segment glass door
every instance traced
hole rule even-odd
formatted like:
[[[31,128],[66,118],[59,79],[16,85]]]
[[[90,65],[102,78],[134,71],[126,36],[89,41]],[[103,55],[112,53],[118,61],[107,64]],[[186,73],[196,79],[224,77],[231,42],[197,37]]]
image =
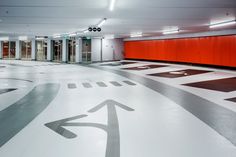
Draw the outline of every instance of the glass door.
[[[76,62],[75,58],[76,52],[76,40],[72,39],[73,40],[69,40],[68,43],[68,61],[71,63],[75,63]]]
[[[37,41],[36,42],[36,48],[37,60],[42,61],[48,60],[47,59],[47,41],[41,40]]]
[[[9,58],[9,54],[10,48],[9,41],[3,41],[2,46],[3,46],[2,51],[3,55],[2,53],[4,59],[8,59]]]
[[[90,63],[92,61],[91,58],[91,39],[82,39],[82,62],[85,63]]]
[[[31,41],[21,41],[21,58],[24,59],[28,60],[31,59]]]
[[[16,53],[16,42],[14,41],[10,41],[9,44],[10,42],[9,46],[10,44],[9,55],[9,59],[15,59]]]
[[[6,59],[14,59],[15,58],[16,48],[16,42],[12,41],[4,41],[2,45],[3,45],[3,58]]]
[[[53,61],[60,62],[62,61],[62,40],[54,40],[53,43]]]

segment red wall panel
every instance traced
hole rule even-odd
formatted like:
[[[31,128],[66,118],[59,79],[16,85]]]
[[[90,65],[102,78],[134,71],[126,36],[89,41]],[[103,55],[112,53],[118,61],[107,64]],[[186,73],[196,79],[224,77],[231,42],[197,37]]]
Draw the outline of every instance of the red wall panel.
[[[167,61],[180,62],[193,63],[213,65],[236,67],[236,35],[232,35],[230,36],[226,36],[204,37],[193,38],[179,39],[153,40],[143,41],[125,41],[125,59],[139,59],[154,60]]]

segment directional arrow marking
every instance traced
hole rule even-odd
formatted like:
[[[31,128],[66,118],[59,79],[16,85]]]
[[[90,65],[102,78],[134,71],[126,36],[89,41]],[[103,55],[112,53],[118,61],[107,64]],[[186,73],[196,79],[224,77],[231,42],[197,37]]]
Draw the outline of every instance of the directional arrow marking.
[[[92,127],[100,129],[106,132],[107,134],[107,141],[106,156],[104,157],[120,157],[120,141],[119,124],[116,110],[116,106],[117,106],[127,111],[133,111],[135,110],[131,108],[124,105],[113,100],[107,100],[102,103],[98,105],[87,112],[93,113],[96,112],[102,108],[107,106],[108,117],[108,121],[107,125],[96,123],[73,122],[69,123],[68,121],[70,121],[83,118],[87,116],[88,115],[80,115],[73,117],[60,120],[45,124],[45,126],[46,126],[62,136],[69,139],[78,137],[77,136],[77,135],[70,131],[62,127]]]

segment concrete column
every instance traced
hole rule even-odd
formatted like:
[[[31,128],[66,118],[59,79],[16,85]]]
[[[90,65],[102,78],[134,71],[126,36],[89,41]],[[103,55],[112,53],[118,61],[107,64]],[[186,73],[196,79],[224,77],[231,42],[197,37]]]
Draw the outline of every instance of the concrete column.
[[[4,42],[0,41],[0,59],[4,58],[3,57],[3,43]]]
[[[36,60],[36,41],[37,40],[33,39],[31,41],[31,58],[32,60]]]
[[[21,44],[19,40],[16,40],[16,52],[15,59],[19,60],[21,57]]]
[[[68,43],[67,45],[68,40],[64,38],[62,42],[62,62],[67,62],[68,60],[68,53],[67,55],[68,51]]]
[[[52,61],[53,60],[52,47],[52,40],[51,39],[47,39],[47,61]]]
[[[81,38],[77,38],[76,41],[76,63],[78,63],[82,62],[82,39]]]

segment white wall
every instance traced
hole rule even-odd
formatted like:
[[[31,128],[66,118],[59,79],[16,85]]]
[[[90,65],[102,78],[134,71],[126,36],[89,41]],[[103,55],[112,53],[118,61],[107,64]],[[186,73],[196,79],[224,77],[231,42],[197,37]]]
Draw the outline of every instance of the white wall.
[[[92,39],[92,60],[93,62],[102,61],[122,60],[123,58],[124,48],[124,44],[123,39],[104,39],[101,41],[101,39]],[[101,50],[101,43],[102,41],[102,53]],[[101,52],[102,54],[102,59],[101,56]]]
[[[101,61],[101,39],[92,39],[91,42],[92,59],[93,62]]]
[[[121,60],[123,59],[124,47],[124,43],[122,39],[104,39],[103,42],[103,61],[116,60]]]

